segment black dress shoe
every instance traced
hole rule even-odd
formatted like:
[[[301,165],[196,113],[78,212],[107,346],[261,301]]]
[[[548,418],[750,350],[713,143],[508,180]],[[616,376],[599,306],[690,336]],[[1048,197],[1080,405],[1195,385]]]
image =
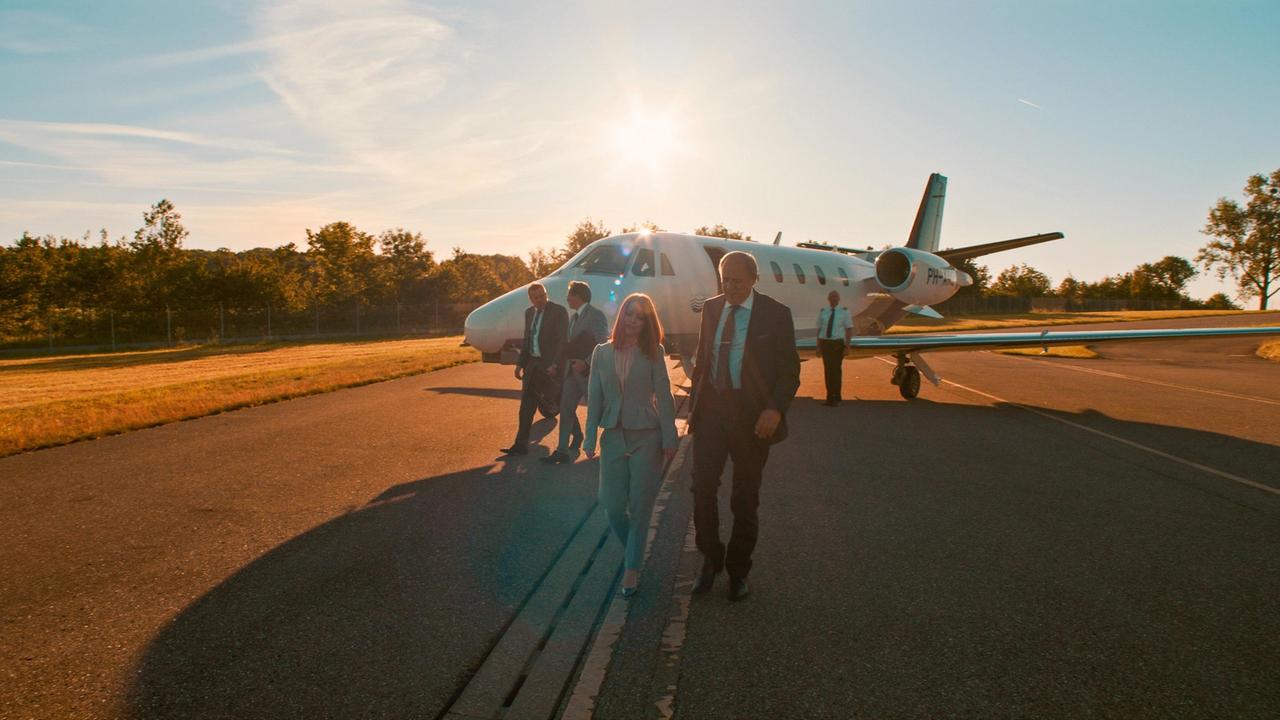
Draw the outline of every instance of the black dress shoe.
[[[561,464],[571,462],[572,458],[568,455],[559,451],[555,451],[549,455],[540,459],[540,461],[546,464]]]
[[[738,578],[730,577],[728,597],[730,601],[739,601],[744,599],[749,595],[750,591],[748,584],[745,578]]]
[[[704,594],[711,590],[716,575],[719,571],[709,562],[704,560],[702,567],[696,580],[691,589],[691,593],[695,595]]]
[[[505,455],[523,455],[528,453],[528,448],[514,445],[510,447],[501,449],[500,452]]]

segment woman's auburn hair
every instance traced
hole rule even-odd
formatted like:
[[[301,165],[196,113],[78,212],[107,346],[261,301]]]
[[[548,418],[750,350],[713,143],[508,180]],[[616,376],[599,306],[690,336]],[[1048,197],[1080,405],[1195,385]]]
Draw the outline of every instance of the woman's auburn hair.
[[[657,360],[658,350],[664,339],[662,326],[658,317],[655,304],[651,297],[644,293],[632,293],[626,297],[620,305],[615,320],[610,340],[616,345],[623,335],[623,324],[627,309],[631,303],[639,303],[642,308],[644,322],[640,332],[637,345],[642,352],[652,361]]]

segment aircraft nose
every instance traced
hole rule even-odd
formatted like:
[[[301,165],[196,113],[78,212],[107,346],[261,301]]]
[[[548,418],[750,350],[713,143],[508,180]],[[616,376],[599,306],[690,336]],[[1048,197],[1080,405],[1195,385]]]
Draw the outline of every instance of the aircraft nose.
[[[508,339],[520,339],[523,333],[523,309],[528,305],[527,292],[523,289],[516,289],[486,303],[470,313],[464,322],[464,337],[467,343],[484,353],[499,353]]]

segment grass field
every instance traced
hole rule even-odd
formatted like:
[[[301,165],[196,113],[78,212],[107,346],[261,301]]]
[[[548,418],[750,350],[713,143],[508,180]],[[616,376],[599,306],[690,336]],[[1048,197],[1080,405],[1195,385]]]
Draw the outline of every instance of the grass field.
[[[409,375],[478,360],[479,352],[462,346],[460,336],[426,339],[304,344],[207,345],[145,351],[0,360],[0,456],[83,439]]]
[[[460,346],[460,336],[425,339],[282,344],[206,345],[144,351],[0,359],[0,456],[234,409],[400,377],[478,360],[479,352]],[[1217,311],[1159,312],[1038,313],[1010,316],[988,316],[937,321],[914,317],[889,332],[930,332],[1194,317],[1234,313]],[[1280,342],[1271,342],[1258,351],[1261,356],[1280,361]],[[1091,351],[1080,348],[1050,348],[1051,355],[1081,357]]]
[[[1047,348],[1046,352],[1040,348],[1026,348],[999,350],[995,351],[1002,354],[1045,357],[1059,357],[1079,359],[1095,359],[1101,356],[1086,346],[1055,346]]]
[[[909,316],[888,330],[888,334],[903,333],[942,332],[988,329],[1006,329],[1033,326],[1047,326],[1204,317],[1242,314],[1246,311],[1193,310],[1179,311],[1124,311],[1077,313],[1061,312],[1044,312],[991,316],[952,317],[938,320],[917,316]]]

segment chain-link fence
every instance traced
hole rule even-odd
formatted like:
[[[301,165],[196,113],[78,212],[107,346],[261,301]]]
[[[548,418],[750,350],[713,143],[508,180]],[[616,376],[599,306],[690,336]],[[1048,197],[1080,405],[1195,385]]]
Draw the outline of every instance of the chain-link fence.
[[[944,316],[1006,314],[1018,314],[1036,312],[1103,312],[1153,310],[1174,310],[1184,308],[1184,303],[1179,300],[1128,298],[1121,299],[1103,298],[1073,299],[1056,297],[1038,298],[992,295],[975,297],[954,297],[932,307]]]
[[[25,323],[25,328],[0,339],[0,348],[17,351],[160,346],[179,343],[238,342],[309,339],[329,337],[376,337],[460,333],[467,315],[480,304],[476,303],[451,303],[364,305],[352,304],[345,306],[315,306],[301,310],[282,310],[275,308],[229,308],[218,305],[194,309],[182,308],[153,311],[124,311],[105,308],[71,308],[55,309]]]

